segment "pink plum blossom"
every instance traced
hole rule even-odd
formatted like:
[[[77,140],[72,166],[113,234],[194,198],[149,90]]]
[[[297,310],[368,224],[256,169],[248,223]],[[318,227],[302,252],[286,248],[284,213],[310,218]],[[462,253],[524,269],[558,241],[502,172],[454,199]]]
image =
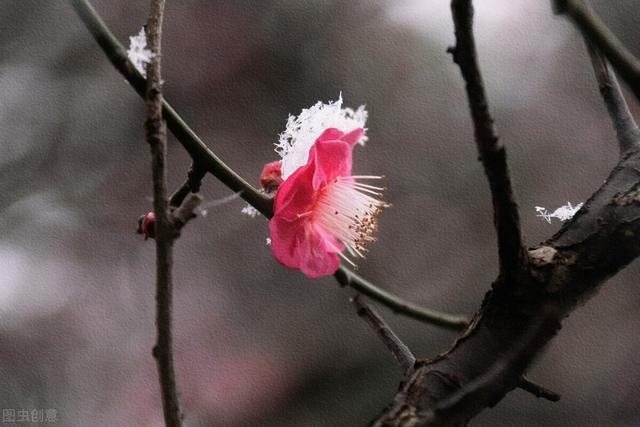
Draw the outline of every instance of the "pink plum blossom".
[[[326,128],[309,149],[307,163],[299,167],[280,184],[274,200],[274,215],[269,224],[272,250],[276,259],[286,267],[300,270],[307,276],[314,279],[333,274],[340,266],[340,256],[355,266],[353,262],[342,253],[345,249],[351,257],[363,257],[366,252],[365,244],[375,240],[373,236],[377,229],[377,218],[382,208],[388,206],[382,199],[383,188],[363,183],[360,181],[383,178],[378,176],[352,176],[352,152],[354,145],[364,139],[364,129],[359,127],[347,133],[335,128]]]

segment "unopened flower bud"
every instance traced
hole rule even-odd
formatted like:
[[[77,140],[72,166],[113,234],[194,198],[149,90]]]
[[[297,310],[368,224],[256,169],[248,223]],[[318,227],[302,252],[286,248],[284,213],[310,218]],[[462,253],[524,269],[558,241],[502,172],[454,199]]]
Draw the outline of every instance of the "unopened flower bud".
[[[149,237],[154,238],[156,237],[156,222],[155,215],[153,211],[139,217],[138,222],[138,226],[137,233],[146,235],[144,236],[146,241]]]
[[[272,161],[274,162],[267,163],[264,167],[260,177],[260,186],[264,189],[266,193],[274,193],[279,187],[283,181],[281,173],[281,161]]]

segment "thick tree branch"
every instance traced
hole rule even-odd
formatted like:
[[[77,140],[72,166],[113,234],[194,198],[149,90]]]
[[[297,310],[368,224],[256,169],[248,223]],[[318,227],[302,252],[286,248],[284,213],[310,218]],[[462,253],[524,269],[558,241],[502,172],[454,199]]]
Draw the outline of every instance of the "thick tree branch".
[[[473,25],[473,9],[471,0],[453,0],[451,4],[455,29],[456,45],[447,50],[453,55],[453,59],[459,66],[466,85],[466,90],[474,128],[475,137],[479,155],[491,190],[494,214],[494,223],[497,231],[498,247],[501,273],[507,276],[511,276],[519,271],[526,262],[526,253],[523,247],[518,209],[513,194],[504,147],[499,141],[488,106],[484,86],[477,59],[475,43],[472,31]]]
[[[599,88],[601,94],[605,103],[618,139],[621,157],[630,150],[640,148],[640,131],[629,109],[614,73],[610,68],[605,57],[587,40],[585,40]]]
[[[182,425],[175,374],[172,345],[172,266],[173,258],[172,249],[175,231],[169,212],[169,205],[167,196],[166,149],[166,129],[162,114],[161,63],[161,41],[164,0],[152,0],[148,22],[146,29],[149,49],[153,52],[153,57],[147,67],[146,101],[147,117],[146,121],[147,139],[151,149],[153,178],[154,210],[156,221],[156,269],[157,279],[156,294],[157,314],[156,318],[157,334],[157,342],[152,353],[156,359],[159,373],[165,422],[166,426],[177,427]]]
[[[391,353],[400,366],[405,376],[410,375],[412,371],[416,360],[410,350],[397,336],[377,313],[368,305],[362,301],[360,295],[356,295],[352,300],[352,302],[356,308],[357,314],[365,320],[371,328],[379,337],[387,348]]]
[[[595,46],[604,54],[621,77],[629,86],[639,101],[640,99],[640,62],[631,52],[627,50],[584,0],[552,0],[555,11],[560,14],[566,14],[576,25],[587,40]]]
[[[268,218],[272,216],[272,200],[254,188],[220,160],[201,140],[172,108],[167,102],[163,99],[163,114],[169,129],[188,152],[198,167],[204,168]],[[465,316],[451,315],[419,307],[403,300],[381,289],[342,266],[335,276],[337,281],[344,286],[349,286],[397,312],[422,321],[451,329],[462,329],[467,322]],[[125,50],[87,0],[69,0],[82,21],[114,66],[140,95],[144,96],[145,81],[128,59]],[[180,198],[186,196],[189,183],[187,182],[171,197],[176,199],[175,205]]]
[[[428,426],[435,408],[460,391],[481,385],[482,392],[466,394],[465,412],[455,412],[455,421],[461,416],[467,421],[486,407],[493,406],[507,393],[517,386],[528,365],[558,331],[556,327],[536,327],[538,320],[550,311],[558,322],[596,293],[598,287],[640,255],[640,152],[636,150],[628,153],[613,170],[603,186],[586,202],[584,207],[551,239],[529,252],[530,264],[517,281],[508,282],[508,286],[494,286],[463,336],[458,339],[452,348],[432,361],[416,361],[416,372],[401,387],[393,402],[374,422],[373,426]],[[524,363],[507,364],[497,372],[492,371],[496,359],[508,354],[521,337],[530,335],[534,331],[532,339],[536,344],[528,348],[529,359]],[[438,425],[447,425],[440,414]],[[488,377],[484,376],[489,372],[494,372]]]
[[[412,372],[416,360],[410,350],[395,334],[378,314],[366,304],[361,301],[361,295],[356,295],[352,300],[358,311],[358,315],[364,318],[374,331],[378,335],[400,365],[405,376],[409,376]],[[560,395],[537,384],[527,379],[523,376],[518,383],[518,387],[540,398],[543,398],[554,402],[560,400]]]
[[[438,402],[438,404],[425,415],[424,426],[442,427],[463,425],[467,423],[469,413],[473,413],[483,409],[484,402],[495,399],[495,383],[503,378],[508,371],[522,371],[530,364],[539,346],[540,330],[558,328],[560,326],[556,315],[549,309],[540,313],[540,317],[536,319],[527,336],[521,338],[508,353],[498,358],[490,369],[483,375],[464,385],[457,391],[450,396]]]

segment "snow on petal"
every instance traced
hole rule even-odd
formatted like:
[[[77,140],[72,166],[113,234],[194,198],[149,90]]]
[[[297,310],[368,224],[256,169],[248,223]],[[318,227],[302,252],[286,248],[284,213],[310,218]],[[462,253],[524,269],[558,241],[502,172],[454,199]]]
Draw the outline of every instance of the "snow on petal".
[[[321,133],[330,128],[336,128],[349,136],[344,142],[364,144],[367,139],[365,126],[368,114],[363,105],[354,110],[350,108],[343,108],[342,93],[337,100],[326,104],[320,101],[308,109],[303,109],[298,116],[289,115],[285,131],[281,133],[275,150],[282,157],[282,178],[286,179],[297,169],[307,163],[309,150]]]
[[[145,30],[143,27],[137,35],[129,37],[130,41],[129,49],[127,51],[127,55],[134,66],[142,75],[142,76],[146,78],[146,66],[154,56],[154,54],[147,46],[147,42]]]

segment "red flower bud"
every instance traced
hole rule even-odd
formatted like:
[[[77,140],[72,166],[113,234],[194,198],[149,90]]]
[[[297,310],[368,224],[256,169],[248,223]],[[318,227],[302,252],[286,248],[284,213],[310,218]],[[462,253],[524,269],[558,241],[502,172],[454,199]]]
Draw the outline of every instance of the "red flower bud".
[[[141,216],[138,220],[138,225],[137,234],[145,234],[145,239],[146,241],[149,237],[154,238],[156,237],[156,221],[154,212],[149,212],[146,214]]]
[[[268,193],[274,193],[279,187],[283,181],[281,173],[281,161],[272,161],[274,162],[267,163],[264,167],[260,177],[260,184],[263,189]]]

